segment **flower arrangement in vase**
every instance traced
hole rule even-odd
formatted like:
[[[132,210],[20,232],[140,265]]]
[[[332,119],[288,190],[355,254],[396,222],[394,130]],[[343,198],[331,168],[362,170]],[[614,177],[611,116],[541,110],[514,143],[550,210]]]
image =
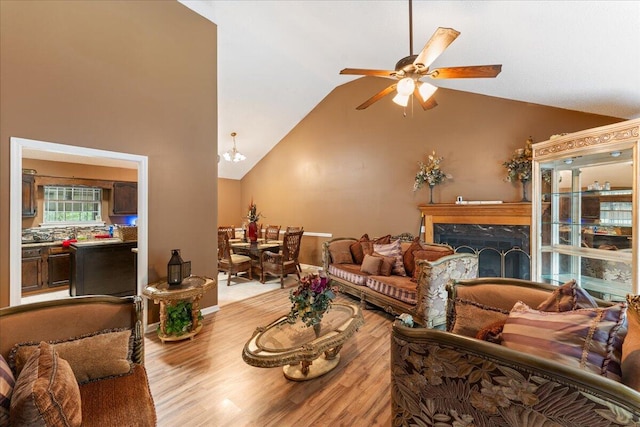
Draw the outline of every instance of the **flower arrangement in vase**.
[[[532,147],[533,141],[531,137],[528,138],[526,142],[524,150],[523,148],[516,149],[513,156],[509,161],[503,162],[503,164],[507,170],[506,182],[514,182],[518,181],[522,182],[523,194],[522,202],[528,202],[526,190],[526,184],[532,179],[532,158],[533,154]]]
[[[251,242],[257,242],[257,222],[262,215],[260,212],[257,212],[257,207],[252,198],[249,205],[248,212],[246,218],[249,222],[247,229],[248,237]]]
[[[328,279],[321,271],[319,274],[309,274],[301,278],[298,287],[290,292],[289,298],[292,304],[288,319],[291,323],[295,322],[298,318],[308,327],[313,326],[317,337],[319,335],[320,323],[326,311],[331,307],[331,303],[335,296],[335,290],[330,287]]]
[[[420,189],[424,184],[428,184],[430,191],[430,204],[433,204],[433,188],[447,179],[452,179],[451,175],[447,174],[440,169],[440,164],[444,157],[437,157],[435,150],[428,157],[426,162],[418,161],[419,168],[415,177],[413,189],[414,192]]]

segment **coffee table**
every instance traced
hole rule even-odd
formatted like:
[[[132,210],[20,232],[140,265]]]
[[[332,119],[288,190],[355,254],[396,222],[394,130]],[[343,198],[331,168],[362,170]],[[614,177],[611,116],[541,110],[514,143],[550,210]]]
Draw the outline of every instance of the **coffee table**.
[[[299,381],[309,380],[320,376],[334,369],[338,364],[340,359],[339,352],[346,340],[352,336],[364,322],[363,316],[359,306],[354,304],[340,303],[333,303],[330,309],[325,313],[321,322],[319,336],[314,331],[314,327],[306,327],[299,319],[294,323],[290,323],[286,316],[281,317],[265,327],[258,327],[251,338],[245,345],[243,351],[243,360],[249,365],[265,368],[283,366],[283,372],[285,377],[290,380]]]

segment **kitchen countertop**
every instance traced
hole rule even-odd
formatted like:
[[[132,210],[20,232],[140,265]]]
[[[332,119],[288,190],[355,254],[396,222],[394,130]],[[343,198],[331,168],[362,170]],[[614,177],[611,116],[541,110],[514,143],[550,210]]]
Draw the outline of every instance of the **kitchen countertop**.
[[[71,245],[76,247],[80,247],[93,246],[111,244],[128,243],[119,238],[99,238],[101,239],[96,239],[80,240],[76,242],[72,242]]]
[[[21,246],[24,248],[42,247],[47,246],[45,247],[58,246],[62,246],[62,241],[51,241],[41,242],[30,241],[28,242],[23,242]]]
[[[106,238],[102,239],[93,239],[81,240],[77,242],[72,242],[71,245],[78,247],[92,246],[96,245],[113,244],[123,243],[131,241],[124,241],[118,238]],[[55,247],[62,246],[63,241],[57,240],[58,241],[33,242],[31,241],[22,243],[22,248],[50,247]]]

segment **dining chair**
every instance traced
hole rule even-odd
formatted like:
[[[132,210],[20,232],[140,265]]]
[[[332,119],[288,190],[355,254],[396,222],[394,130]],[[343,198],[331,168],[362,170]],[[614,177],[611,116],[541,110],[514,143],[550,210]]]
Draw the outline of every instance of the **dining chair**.
[[[286,231],[287,232],[292,232],[304,230],[302,226],[287,226]],[[296,266],[299,272],[302,272],[302,270],[299,262],[297,258],[296,259]]]
[[[218,232],[218,270],[220,271],[227,272],[228,277],[227,282],[227,286],[230,286],[231,275],[237,275],[241,272],[248,272],[249,279],[252,280],[252,261],[249,256],[232,253],[229,241],[229,235],[227,231],[223,230]]]
[[[265,279],[265,274],[280,276],[281,288],[284,288],[284,278],[289,274],[295,273],[300,280],[300,273],[297,268],[297,262],[300,250],[301,240],[304,232],[302,230],[295,232],[287,232],[284,234],[282,251],[278,253],[264,251],[261,256],[261,282],[264,283]]]
[[[235,233],[235,229],[234,225],[229,225],[231,226],[219,226],[218,228],[218,232],[223,231],[227,232],[228,235],[230,239],[235,239],[236,237]]]
[[[265,229],[265,234],[264,236],[265,240],[279,240],[281,226],[273,225],[267,225]]]

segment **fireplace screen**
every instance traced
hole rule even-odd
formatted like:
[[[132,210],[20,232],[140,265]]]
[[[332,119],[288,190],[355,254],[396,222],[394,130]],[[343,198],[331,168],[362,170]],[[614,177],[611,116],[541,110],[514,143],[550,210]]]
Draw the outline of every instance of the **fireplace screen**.
[[[501,277],[531,280],[530,245],[530,227],[517,225],[489,225],[467,224],[434,224],[434,241],[438,243],[444,243],[453,247],[457,253],[476,253],[479,258],[479,277]]]

